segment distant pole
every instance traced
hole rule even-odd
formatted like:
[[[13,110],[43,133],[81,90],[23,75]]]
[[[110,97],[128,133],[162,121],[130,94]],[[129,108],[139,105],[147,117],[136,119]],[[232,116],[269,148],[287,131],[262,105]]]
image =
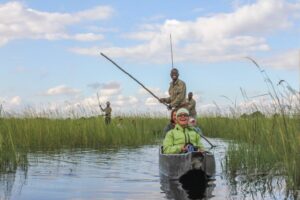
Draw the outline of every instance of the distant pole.
[[[172,38],[170,33],[170,40],[171,54],[172,68],[173,69],[174,68],[173,61],[173,56],[172,43]]]

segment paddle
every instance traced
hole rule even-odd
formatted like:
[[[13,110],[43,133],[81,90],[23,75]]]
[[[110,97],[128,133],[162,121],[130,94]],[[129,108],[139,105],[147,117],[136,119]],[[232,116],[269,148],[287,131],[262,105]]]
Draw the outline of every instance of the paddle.
[[[102,110],[102,108],[100,103],[98,91],[97,93],[97,97],[98,103],[100,110],[101,112]]]
[[[171,54],[172,68],[173,69],[174,68],[173,59],[173,54],[172,41],[172,37],[170,33],[170,44]]]
[[[208,142],[211,146],[211,148],[217,147],[215,146],[217,145],[213,145],[204,135],[200,134],[201,137]]]
[[[215,145],[214,145],[204,136],[202,131],[200,127],[198,125],[199,131],[196,131],[199,133],[200,137],[201,137],[208,142],[211,146],[211,148],[213,148],[217,146]]]
[[[169,107],[169,105],[163,102],[160,102],[160,99],[151,91],[146,87],[139,81],[126,71],[117,64],[111,59],[101,52],[100,54],[108,60],[113,64],[119,69],[126,74],[135,81],[141,86],[155,98],[161,103],[168,107]]]

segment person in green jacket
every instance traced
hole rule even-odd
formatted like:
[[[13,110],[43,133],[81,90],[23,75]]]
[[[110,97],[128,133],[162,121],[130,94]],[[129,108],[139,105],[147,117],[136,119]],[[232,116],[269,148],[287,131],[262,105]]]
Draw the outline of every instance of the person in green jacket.
[[[192,128],[188,126],[189,117],[189,113],[187,109],[185,108],[180,108],[176,113],[176,123],[175,128],[167,132],[167,133],[163,142],[163,152],[166,154],[174,154],[185,153],[188,151],[189,145],[191,145],[197,149],[197,151],[203,152],[204,151],[204,147],[201,141],[200,135]]]
[[[169,92],[168,90],[170,96],[166,98],[160,98],[159,100],[161,103],[165,103],[169,104],[168,107],[169,110],[174,109],[178,109],[182,107],[186,106],[185,98],[186,96],[186,86],[185,82],[179,79],[179,73],[177,69],[175,68],[174,67],[171,71],[170,75],[172,79],[172,83],[171,81],[169,88]]]

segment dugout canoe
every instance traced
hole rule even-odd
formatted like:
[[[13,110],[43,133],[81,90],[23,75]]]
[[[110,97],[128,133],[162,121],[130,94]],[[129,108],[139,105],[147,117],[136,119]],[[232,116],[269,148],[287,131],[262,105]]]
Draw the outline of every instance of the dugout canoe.
[[[208,178],[214,177],[215,173],[215,160],[214,155],[210,152],[207,151],[203,153],[197,152],[190,152],[179,154],[163,154],[163,147],[160,147],[159,152],[159,168],[160,174],[168,178],[168,179],[177,180],[181,178],[184,175],[191,171],[202,171],[207,177]]]

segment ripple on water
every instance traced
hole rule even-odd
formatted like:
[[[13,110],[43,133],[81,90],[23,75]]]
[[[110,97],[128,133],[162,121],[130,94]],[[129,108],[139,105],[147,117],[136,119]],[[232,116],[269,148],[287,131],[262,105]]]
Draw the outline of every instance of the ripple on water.
[[[158,155],[158,145],[151,145],[138,148],[108,149],[101,151],[90,150],[55,153],[49,153],[45,154],[41,153],[29,154],[28,159],[29,166],[26,172],[18,169],[16,173],[10,176],[3,176],[0,180],[0,199],[7,197],[20,200],[43,199],[101,199],[105,200],[114,199],[127,200],[125,199],[136,200],[145,199],[149,200],[156,199],[179,199],[181,200],[190,199],[190,196],[178,181],[172,182],[163,179],[159,176]],[[226,142],[216,139],[209,140],[218,147],[211,150],[215,155],[216,161],[216,179],[205,191],[205,196],[210,199],[252,199],[252,194],[244,194],[241,186],[236,188],[237,192],[232,189],[226,175],[223,171],[223,167],[227,144]],[[276,193],[276,197],[281,198],[280,194]],[[271,199],[270,195],[264,197]],[[260,197],[259,192],[255,197]],[[208,149],[209,144],[205,144]]]

